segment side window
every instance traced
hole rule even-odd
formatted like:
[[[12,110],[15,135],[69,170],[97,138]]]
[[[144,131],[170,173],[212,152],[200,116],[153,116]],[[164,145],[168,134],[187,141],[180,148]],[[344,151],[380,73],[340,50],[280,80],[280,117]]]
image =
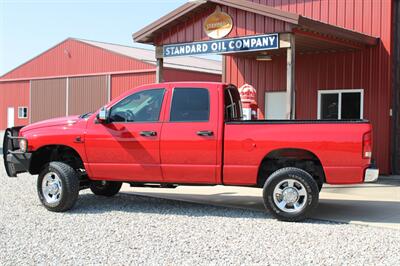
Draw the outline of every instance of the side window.
[[[111,108],[110,115],[110,122],[154,122],[159,121],[159,118],[164,96],[164,89],[153,89],[151,90],[147,90],[135,93],[127,97],[116,104]]]
[[[229,121],[240,120],[242,117],[242,113],[240,95],[236,87],[229,87],[224,90],[225,109],[225,121]]]
[[[208,121],[209,119],[210,107],[209,90],[202,88],[175,88],[172,99],[170,117],[171,122],[193,122]]]

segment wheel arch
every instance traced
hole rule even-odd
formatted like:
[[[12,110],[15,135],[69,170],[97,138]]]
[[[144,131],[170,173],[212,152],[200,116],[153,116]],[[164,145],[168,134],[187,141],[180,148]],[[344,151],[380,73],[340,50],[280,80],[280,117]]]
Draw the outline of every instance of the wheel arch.
[[[46,145],[39,148],[32,153],[32,155],[29,172],[32,174],[39,174],[45,165],[52,161],[58,161],[63,162],[69,165],[75,169],[85,169],[82,157],[81,156],[78,151],[71,147],[67,145],[61,145],[53,144],[51,145]]]
[[[258,173],[257,178],[257,186],[262,188],[264,184],[269,176],[275,171],[284,167],[295,167],[303,170],[311,174],[318,184],[322,186],[325,181],[325,173],[320,159],[316,154],[309,150],[298,148],[280,148],[271,151],[263,157],[259,165]]]

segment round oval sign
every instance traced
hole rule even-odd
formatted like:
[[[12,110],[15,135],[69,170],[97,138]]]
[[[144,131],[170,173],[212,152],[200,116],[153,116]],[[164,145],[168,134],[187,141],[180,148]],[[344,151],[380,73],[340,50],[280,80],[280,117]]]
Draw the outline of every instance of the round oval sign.
[[[231,31],[233,27],[233,23],[232,19],[230,15],[226,13],[221,11],[221,10],[218,6],[215,11],[210,15],[207,17],[204,23],[204,30],[205,32],[210,38],[215,39],[219,39],[224,37],[228,35]]]

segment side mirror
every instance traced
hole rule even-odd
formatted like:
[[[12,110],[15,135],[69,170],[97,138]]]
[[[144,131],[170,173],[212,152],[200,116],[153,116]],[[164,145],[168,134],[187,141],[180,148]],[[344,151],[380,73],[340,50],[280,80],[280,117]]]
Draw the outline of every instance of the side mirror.
[[[109,114],[105,106],[103,106],[100,110],[97,116],[97,120],[101,123],[107,123],[109,119]]]

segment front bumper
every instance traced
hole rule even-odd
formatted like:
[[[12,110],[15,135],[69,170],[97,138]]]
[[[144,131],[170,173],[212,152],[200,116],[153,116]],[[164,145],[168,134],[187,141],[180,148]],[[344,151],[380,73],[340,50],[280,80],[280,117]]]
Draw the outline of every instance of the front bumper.
[[[19,132],[22,127],[16,127],[12,128],[8,128],[5,132],[3,143],[3,157],[5,169],[9,177],[16,177],[20,173],[27,172],[29,171],[32,154],[30,153],[24,153],[19,150],[18,137]]]
[[[5,159],[5,168],[8,176],[11,177],[15,177],[20,173],[28,172],[30,167],[31,158],[32,154],[30,153],[12,152],[8,154],[7,155]]]
[[[368,168],[365,170],[364,181],[364,182],[368,183],[372,182],[376,182],[378,180],[379,174],[379,169],[370,167],[372,168]]]

